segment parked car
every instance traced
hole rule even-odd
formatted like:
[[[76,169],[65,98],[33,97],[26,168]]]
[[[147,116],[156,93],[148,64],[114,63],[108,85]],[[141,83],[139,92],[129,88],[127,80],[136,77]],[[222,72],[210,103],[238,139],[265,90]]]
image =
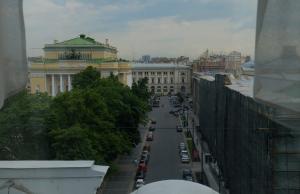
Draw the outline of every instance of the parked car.
[[[180,150],[180,156],[184,155],[188,155],[188,151],[186,150]]]
[[[147,149],[143,149],[142,155],[146,155],[144,154],[150,155],[150,153]],[[144,147],[145,147],[145,146],[144,145]]]
[[[181,105],[179,104],[175,104],[174,107],[177,108],[181,107]]]
[[[147,171],[147,166],[146,162],[141,160],[138,167],[138,171],[143,171],[145,174]]]
[[[141,161],[145,161],[145,162],[147,165],[150,159],[150,154],[142,154],[141,157]]]
[[[151,120],[151,124],[156,124],[156,121],[155,120]]]
[[[142,171],[137,171],[136,178],[137,179],[144,179],[145,177],[145,172],[141,170]]]
[[[178,132],[182,132],[183,130],[184,129],[180,126],[176,126],[176,131]]]
[[[151,148],[150,145],[147,144],[143,146],[143,151],[145,151],[150,152]]]
[[[138,189],[143,186],[145,185],[143,184],[145,184],[143,179],[137,179],[135,184],[135,188]]]
[[[151,125],[149,128],[149,131],[155,131],[156,127],[155,129],[155,126]]]
[[[184,163],[189,163],[190,161],[190,159],[188,155],[184,154],[182,155],[181,156],[181,162]]]
[[[186,150],[186,146],[185,143],[181,142],[179,145],[179,150],[181,151],[182,150]]]
[[[182,173],[182,177],[184,180],[193,181],[192,169],[191,171],[191,169],[184,169]]]
[[[147,136],[146,140],[149,141],[153,141],[153,133],[151,132],[150,131],[147,135]]]

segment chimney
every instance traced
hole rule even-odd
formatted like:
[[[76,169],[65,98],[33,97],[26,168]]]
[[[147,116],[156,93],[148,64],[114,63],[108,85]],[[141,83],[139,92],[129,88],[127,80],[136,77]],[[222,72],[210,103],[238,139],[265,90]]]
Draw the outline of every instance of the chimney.
[[[109,43],[109,39],[106,38],[105,41],[105,43],[108,47]]]

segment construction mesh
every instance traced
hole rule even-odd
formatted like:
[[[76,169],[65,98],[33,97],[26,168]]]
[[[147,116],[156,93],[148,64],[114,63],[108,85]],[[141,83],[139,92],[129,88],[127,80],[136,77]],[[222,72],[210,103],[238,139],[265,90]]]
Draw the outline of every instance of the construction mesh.
[[[273,113],[273,109],[262,104],[258,103],[251,98],[243,95],[237,91],[232,90],[225,86],[225,75],[217,75],[215,81],[199,78],[194,78],[193,83],[193,99],[195,106],[194,110],[198,117],[201,132],[208,144],[212,154],[217,161],[223,178],[231,194],[296,194],[300,193],[300,135],[296,131],[282,126],[269,118]]]

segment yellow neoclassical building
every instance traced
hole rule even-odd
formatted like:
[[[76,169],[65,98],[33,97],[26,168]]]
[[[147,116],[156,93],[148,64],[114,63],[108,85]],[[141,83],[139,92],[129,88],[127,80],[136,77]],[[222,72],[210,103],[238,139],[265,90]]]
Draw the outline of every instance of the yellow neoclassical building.
[[[131,67],[128,62],[121,62],[117,57],[117,49],[109,45],[108,41],[107,39],[105,44],[95,41],[94,39],[81,34],[80,36],[66,41],[60,42],[55,41],[53,44],[46,44],[44,48],[44,57],[39,60],[34,60],[29,63],[29,77],[30,84],[29,84],[31,93],[42,92],[47,92],[49,95],[54,96],[61,92],[72,90],[72,76],[89,66],[94,67],[101,72],[101,77],[108,77],[111,73],[118,76],[119,80],[124,84],[130,86],[132,85],[132,78]]]

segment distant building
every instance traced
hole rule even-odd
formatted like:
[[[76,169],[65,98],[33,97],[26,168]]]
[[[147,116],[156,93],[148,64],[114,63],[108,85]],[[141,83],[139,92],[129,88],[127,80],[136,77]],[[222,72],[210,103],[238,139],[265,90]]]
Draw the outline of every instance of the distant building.
[[[191,82],[191,74],[190,67],[184,65],[174,64],[144,64],[138,63],[140,64],[132,64],[132,73],[133,83],[143,78],[148,77],[148,88],[152,93],[165,95],[169,93],[174,94],[180,92],[186,94],[190,94]]]
[[[190,62],[189,57],[181,56],[176,59],[176,64],[189,65]]]
[[[239,75],[241,70],[242,58],[241,53],[236,51],[233,51],[226,56],[225,65],[225,71],[229,73],[231,73],[235,75]]]
[[[31,93],[42,92],[47,92],[49,95],[54,96],[61,92],[72,90],[72,78],[74,74],[78,73],[89,66],[95,67],[100,72],[102,77],[107,77],[111,74],[117,75],[120,81],[121,82],[126,85],[131,86],[131,71],[130,66],[127,62],[121,61],[117,59],[117,49],[109,45],[108,39],[106,39],[105,44],[95,41],[94,39],[81,34],[80,36],[66,41],[60,42],[56,41],[52,44],[45,44],[44,50],[45,56],[41,59],[35,58],[30,64],[29,68],[30,76],[30,87]]]
[[[151,63],[161,64],[162,63],[171,63],[175,64],[176,62],[176,58],[161,57],[155,57],[151,59]]]
[[[149,55],[146,55],[142,56],[141,62],[144,63],[150,63],[151,59],[151,56]]]
[[[195,60],[192,62],[193,72],[201,72],[207,74],[213,74],[226,71],[225,70],[225,55],[219,54],[215,54],[209,53],[208,49],[207,51],[202,54],[199,59]]]

